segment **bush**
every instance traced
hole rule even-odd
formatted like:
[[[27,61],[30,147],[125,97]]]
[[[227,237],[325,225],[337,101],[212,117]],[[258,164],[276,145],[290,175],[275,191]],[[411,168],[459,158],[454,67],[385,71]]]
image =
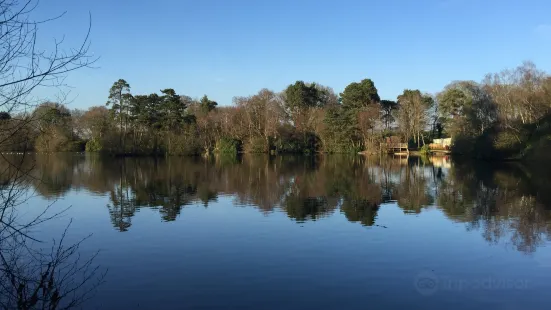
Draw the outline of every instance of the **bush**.
[[[323,151],[327,153],[334,154],[357,154],[363,151],[363,146],[359,143],[353,144],[348,141],[336,140],[325,141],[325,143],[323,146]]]
[[[55,129],[43,133],[39,135],[35,141],[35,150],[38,152],[56,152],[61,150],[65,144],[67,144],[69,141],[68,137],[60,130]]]
[[[526,159],[533,162],[536,162],[536,165],[540,163],[547,162],[551,151],[551,114],[541,120],[538,125],[533,127],[535,127],[521,155]]]
[[[535,159],[548,154],[547,150],[551,149],[551,116],[543,118],[538,124],[530,124],[526,125],[518,124],[515,129],[507,128],[503,128],[496,126],[486,129],[484,133],[477,137],[466,137],[466,136],[455,138],[452,148],[453,153],[458,154],[462,154],[481,159],[503,160],[504,159]]]
[[[102,145],[99,139],[97,138],[93,138],[87,142],[85,146],[86,153],[87,152],[99,152],[103,150]]]
[[[520,132],[515,132],[510,129],[504,129],[497,127],[492,127],[485,131],[481,136],[477,137],[473,146],[473,157],[483,159],[505,159],[518,158],[522,152],[522,151],[528,140],[529,132],[524,129],[520,129]]]
[[[291,136],[287,137],[278,137],[274,142],[274,149],[275,153],[279,153],[283,154],[288,153],[299,153],[303,152],[303,143],[301,143],[300,139],[296,139],[295,137]]]
[[[166,148],[165,153],[169,155],[178,155],[182,156],[189,155],[197,155],[201,154],[201,147],[197,138],[198,137],[191,134],[173,135],[171,133],[170,140],[170,146],[168,143],[168,138],[165,142]]]
[[[267,153],[269,150],[269,145],[267,141],[263,138],[260,137],[250,138],[249,140],[244,146],[244,152],[249,153]]]
[[[278,133],[278,137],[273,141],[273,149],[275,153],[286,154],[310,154],[314,153],[320,149],[320,140],[315,134],[310,132],[304,133],[297,132],[294,128],[287,128],[285,127],[280,129]]]
[[[222,138],[217,141],[216,142],[215,149],[215,153],[224,154],[237,154],[241,149],[241,141],[235,139],[229,138]]]
[[[423,145],[420,150],[420,153],[424,155],[430,155],[430,149],[428,145]]]

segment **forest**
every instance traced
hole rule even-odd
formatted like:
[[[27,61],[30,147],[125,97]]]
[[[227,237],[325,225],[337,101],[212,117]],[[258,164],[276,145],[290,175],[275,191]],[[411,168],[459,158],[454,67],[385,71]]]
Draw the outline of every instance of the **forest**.
[[[379,153],[381,141],[408,142],[410,147],[423,151],[434,138],[452,137],[452,152],[478,158],[499,159],[542,158],[551,147],[551,77],[529,61],[517,67],[485,76],[481,82],[469,81],[452,81],[439,93],[431,94],[415,89],[406,89],[394,100],[381,99],[374,82],[368,78],[350,84],[339,94],[328,86],[300,81],[291,84],[280,93],[265,88],[253,95],[234,98],[231,106],[220,106],[206,95],[199,99],[177,94],[174,89],[168,88],[152,94],[133,94],[129,82],[122,79],[116,81],[106,93],[106,104],[91,107],[87,110],[70,109],[65,105],[54,102],[41,103],[28,112],[5,111],[0,113],[0,121],[3,151],[69,152],[76,151],[99,152],[114,155],[192,155],[258,153],[284,154],[289,153]]]

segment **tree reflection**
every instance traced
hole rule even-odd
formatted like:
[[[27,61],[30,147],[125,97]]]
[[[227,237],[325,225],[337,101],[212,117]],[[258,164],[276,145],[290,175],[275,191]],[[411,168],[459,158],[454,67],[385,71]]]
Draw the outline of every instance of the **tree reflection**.
[[[549,223],[551,219],[550,211],[546,206],[544,192],[548,192],[550,188],[538,188],[530,185],[531,178],[525,173],[525,167],[516,165],[498,166],[499,167],[469,163],[459,163],[450,170],[450,177],[442,181],[440,193],[437,199],[437,203],[449,217],[455,220],[467,223],[467,228],[473,230],[480,230],[484,238],[491,243],[496,243],[505,238],[510,238],[511,243],[517,250],[525,252],[533,252],[551,233]],[[532,171],[532,173],[545,173],[541,168],[539,172]]]
[[[110,194],[110,198],[112,203],[107,205],[112,223],[114,227],[118,228],[120,232],[127,231],[131,226],[131,219],[135,214],[136,208],[133,201],[129,198],[129,187],[117,186]]]
[[[375,224],[375,220],[379,206],[379,205],[371,201],[364,199],[345,199],[341,207],[341,212],[343,212],[348,220],[352,222],[359,222],[365,226],[372,226]]]
[[[377,214],[383,203],[394,203],[406,213],[420,214],[426,208],[438,208],[453,221],[465,223],[467,229],[479,231],[488,242],[496,243],[506,239],[519,251],[531,252],[550,235],[550,212],[545,206],[550,203],[549,184],[541,181],[546,178],[543,172],[516,165],[490,166],[486,164],[453,162],[441,157],[427,161],[416,158],[369,158],[353,156],[301,157],[285,156],[271,157],[266,155],[225,158],[113,158],[105,159],[95,156],[65,156],[49,155],[43,158],[36,157],[32,175],[37,179],[47,179],[50,185],[46,187],[30,178],[28,182],[44,197],[59,197],[71,189],[80,188],[109,196],[108,210],[113,226],[121,232],[131,229],[133,215],[141,208],[157,209],[163,221],[175,221],[185,206],[195,204],[207,206],[221,195],[232,195],[237,205],[251,205],[265,213],[277,210],[285,212],[290,219],[300,222],[322,219],[335,213],[337,209],[350,221],[369,226],[375,225]]]
[[[335,209],[335,206],[331,207],[325,197],[310,197],[302,198],[298,196],[288,196],[283,203],[284,209],[287,213],[288,217],[297,221],[298,222],[303,222],[309,220],[315,220],[320,218],[328,214]]]

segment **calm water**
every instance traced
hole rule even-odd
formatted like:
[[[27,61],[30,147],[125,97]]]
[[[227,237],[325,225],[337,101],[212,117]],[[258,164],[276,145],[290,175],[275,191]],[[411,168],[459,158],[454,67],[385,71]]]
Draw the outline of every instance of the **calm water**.
[[[441,158],[429,160],[330,156],[321,158],[273,157],[247,157],[239,159],[143,158],[115,159],[81,155],[36,156],[28,184],[35,194],[25,205],[25,216],[38,212],[53,202],[53,211],[71,207],[62,218],[46,222],[32,232],[46,241],[59,236],[72,217],[69,241],[75,241],[91,233],[92,237],[82,245],[82,256],[102,250],[95,262],[108,270],[106,280],[86,307],[92,309],[465,309],[549,309],[551,285],[551,182],[546,172],[511,164],[494,167],[486,163],[460,163]]]

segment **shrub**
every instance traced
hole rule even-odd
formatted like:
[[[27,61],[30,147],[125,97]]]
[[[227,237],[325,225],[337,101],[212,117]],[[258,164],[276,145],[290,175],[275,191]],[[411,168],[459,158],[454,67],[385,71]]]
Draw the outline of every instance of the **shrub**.
[[[223,154],[236,154],[240,151],[241,147],[241,141],[235,139],[229,138],[225,138],[225,137],[216,141],[215,150],[216,153]]]
[[[259,137],[253,137],[255,138],[250,138],[248,142],[244,145],[244,152],[249,153],[267,153],[269,149],[269,145],[267,141],[263,138]]]
[[[273,149],[275,153],[286,154],[310,154],[314,153],[320,149],[320,140],[315,134],[310,132],[304,133],[298,132],[291,128],[281,128],[279,132],[278,136],[273,142]]]
[[[326,141],[323,147],[323,151],[327,153],[334,154],[356,154],[362,151],[364,149],[363,148],[360,143],[353,144],[348,141],[334,140],[328,140],[330,141]]]
[[[86,152],[99,152],[103,150],[101,142],[98,138],[92,138],[86,143],[85,148]]]
[[[423,145],[420,150],[420,153],[424,155],[429,155],[430,153],[430,149],[428,145]]]
[[[533,126],[535,127],[527,143],[525,148],[523,150],[522,155],[524,158],[537,164],[547,162],[549,157],[549,153],[551,153],[551,115],[544,117],[539,123],[538,126]]]
[[[35,142],[35,150],[38,152],[55,152],[60,151],[63,147],[63,145],[68,143],[69,141],[68,137],[62,131],[57,129],[53,129],[40,134],[37,138]]]
[[[170,146],[165,142],[167,146],[165,153],[169,155],[199,155],[201,152],[201,147],[197,138],[197,137],[191,134],[184,134],[180,135],[170,135]]]

